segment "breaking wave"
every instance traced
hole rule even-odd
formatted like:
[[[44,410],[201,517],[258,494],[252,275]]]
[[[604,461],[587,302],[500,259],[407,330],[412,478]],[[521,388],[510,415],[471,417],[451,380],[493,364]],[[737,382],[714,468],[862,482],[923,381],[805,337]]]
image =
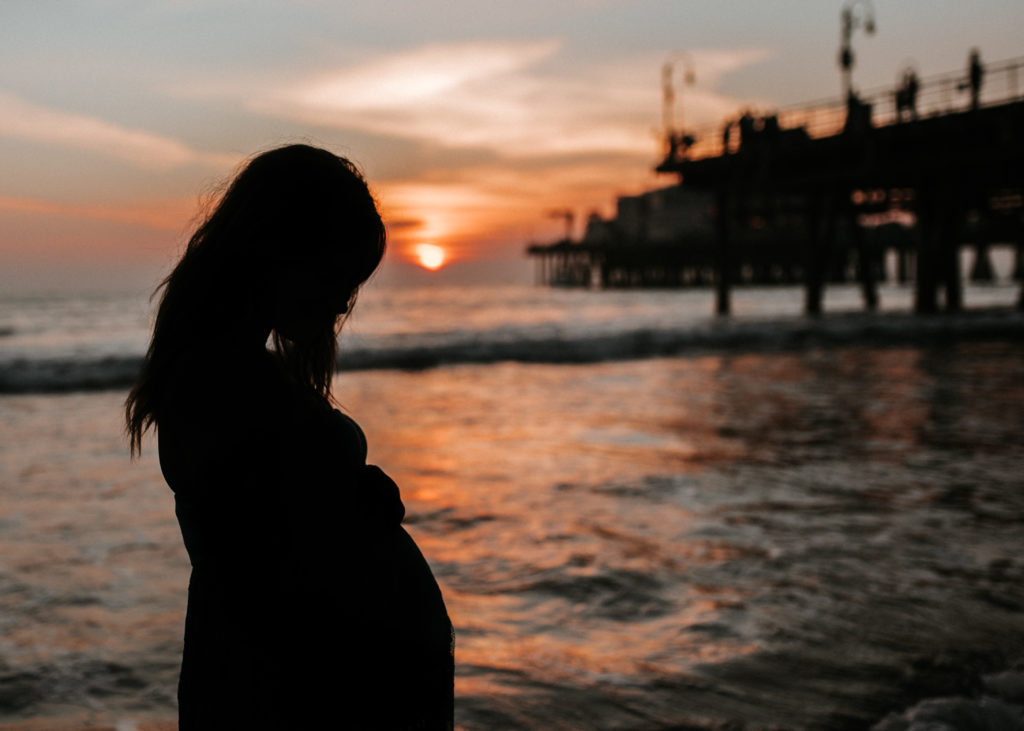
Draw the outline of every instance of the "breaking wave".
[[[422,369],[455,364],[480,364],[507,361],[534,363],[568,364],[682,355],[719,351],[752,351],[861,343],[883,345],[936,343],[951,339],[1016,338],[1024,337],[1024,313],[1006,309],[929,316],[889,313],[878,315],[856,313],[766,321],[711,320],[676,328],[644,328],[625,331],[563,333],[522,329],[464,333],[427,334],[415,337],[389,338],[343,338],[339,362],[340,370],[396,369]],[[0,359],[0,393],[60,392],[125,388],[133,382],[141,363],[141,355],[122,355]]]

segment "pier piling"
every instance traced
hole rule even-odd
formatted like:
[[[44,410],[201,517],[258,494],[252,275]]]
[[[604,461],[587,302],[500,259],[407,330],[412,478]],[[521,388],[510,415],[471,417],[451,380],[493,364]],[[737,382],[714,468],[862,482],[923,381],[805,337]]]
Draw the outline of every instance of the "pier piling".
[[[732,289],[737,286],[803,283],[806,313],[821,314],[826,284],[857,279],[867,311],[879,307],[878,286],[892,251],[898,283],[914,282],[914,308],[921,314],[942,310],[954,312],[964,307],[960,249],[969,245],[975,252],[971,281],[991,281],[994,275],[989,253],[994,245],[1016,246],[1016,279],[1024,279],[1024,103],[1011,83],[1002,99],[993,92],[958,109],[938,93],[963,76],[915,80],[918,99],[912,115],[894,106],[894,90],[852,95],[841,106],[800,107],[758,117],[748,113],[687,145],[667,145],[668,155],[655,170],[677,176],[677,185],[619,199],[618,216],[608,220],[592,217],[582,240],[530,246],[528,252],[538,258],[538,277],[547,284],[589,286],[594,278],[601,287],[714,285],[716,314],[729,315]],[[1024,57],[985,67],[986,90],[1024,70]]]

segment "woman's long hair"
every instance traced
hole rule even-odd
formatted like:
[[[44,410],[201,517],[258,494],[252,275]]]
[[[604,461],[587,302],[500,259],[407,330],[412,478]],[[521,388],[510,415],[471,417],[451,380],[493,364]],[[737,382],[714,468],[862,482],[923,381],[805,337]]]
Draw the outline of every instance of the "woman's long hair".
[[[376,269],[384,256],[385,228],[364,178],[351,162],[328,151],[306,145],[289,145],[257,155],[244,167],[209,214],[192,235],[179,263],[156,290],[162,293],[150,344],[139,376],[125,403],[126,428],[133,456],[140,452],[142,435],[151,426],[159,426],[177,359],[221,348],[243,328],[272,320],[268,292],[275,277],[297,264],[336,271],[339,285],[354,293]],[[328,400],[337,356],[337,318],[325,322],[318,336],[300,344],[290,341],[274,330],[271,335],[274,353],[288,376]]]

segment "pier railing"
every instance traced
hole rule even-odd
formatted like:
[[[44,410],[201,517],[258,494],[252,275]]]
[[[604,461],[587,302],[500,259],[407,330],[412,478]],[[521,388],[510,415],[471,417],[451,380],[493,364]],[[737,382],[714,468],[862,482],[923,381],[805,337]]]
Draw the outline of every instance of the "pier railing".
[[[843,129],[847,115],[846,101],[838,96],[776,108],[744,108],[757,118],[775,115],[781,129],[804,128],[811,138],[820,138],[839,134]],[[917,119],[969,110],[972,102],[968,71],[963,70],[924,77],[918,80],[915,109]],[[985,65],[978,106],[986,107],[1024,99],[1024,56]],[[898,85],[874,88],[858,93],[859,99],[871,106],[871,120],[874,128],[898,123],[900,118],[897,102]],[[725,150],[723,130],[727,126],[735,124],[738,116],[725,124],[706,125],[689,131],[697,140],[685,153],[687,160],[720,156]],[[741,136],[734,133],[729,136],[729,152],[737,152]]]
[[[677,184],[621,200],[616,219],[594,221],[583,240],[531,246],[527,251],[538,258],[540,280],[552,284],[611,287],[715,285],[717,313],[728,315],[733,284],[804,283],[806,312],[820,314],[826,282],[860,280],[867,309],[878,307],[878,282],[885,274],[888,254],[896,253],[898,280],[915,282],[915,309],[920,313],[937,312],[941,298],[944,309],[956,312],[963,306],[960,253],[967,246],[976,252],[971,278],[980,282],[993,279],[987,250],[995,244],[1011,244],[1017,251],[1016,279],[1024,269],[1024,220],[1021,205],[1024,177],[1024,56],[982,67],[975,59],[967,70],[921,78],[907,71],[897,86],[861,91],[843,100],[834,98],[771,110],[749,109],[721,125],[705,128],[696,143],[676,130],[668,136],[668,155],[655,169],[680,176]],[[886,226],[898,214],[905,226]],[[1024,311],[1024,289],[1018,305]]]

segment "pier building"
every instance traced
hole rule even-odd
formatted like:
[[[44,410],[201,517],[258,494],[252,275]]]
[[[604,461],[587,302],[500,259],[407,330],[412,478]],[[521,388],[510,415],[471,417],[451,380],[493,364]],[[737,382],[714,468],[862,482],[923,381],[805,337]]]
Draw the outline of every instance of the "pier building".
[[[960,310],[964,275],[981,282],[994,276],[989,254],[993,246],[1010,246],[1016,251],[1016,278],[1021,279],[1024,242],[1024,76],[1024,57],[985,65],[973,51],[966,70],[922,79],[908,69],[896,87],[858,93],[850,89],[846,98],[757,113],[752,110],[712,128],[688,132],[666,129],[665,154],[655,170],[675,177],[675,184],[618,200],[615,217],[605,220],[592,215],[582,239],[530,245],[528,253],[537,260],[538,280],[546,284],[607,287],[715,285],[717,313],[729,313],[731,288],[748,284],[804,284],[806,312],[820,313],[827,282],[860,281],[866,308],[878,306],[877,283],[891,277],[914,284],[916,311]],[[961,272],[960,250],[973,249],[971,271]]]

